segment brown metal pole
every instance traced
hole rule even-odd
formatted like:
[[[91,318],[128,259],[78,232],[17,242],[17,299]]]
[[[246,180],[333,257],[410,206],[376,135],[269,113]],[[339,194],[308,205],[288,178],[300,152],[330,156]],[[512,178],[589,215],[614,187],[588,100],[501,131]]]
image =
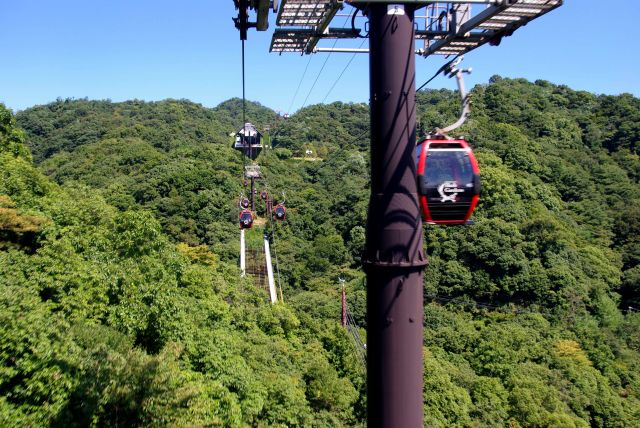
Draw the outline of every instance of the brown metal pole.
[[[343,282],[342,287],[342,293],[341,300],[342,308],[341,321],[342,327],[346,327],[347,325],[347,316],[346,299],[346,295],[345,286]]]
[[[255,177],[253,176],[251,176],[250,181],[251,181],[251,185],[250,189],[251,193],[251,208],[252,212],[255,212],[255,204],[254,200],[255,194]]]
[[[364,264],[367,275],[367,348],[368,428],[422,428],[422,409],[423,277],[422,272],[427,262],[423,251],[421,219],[418,201],[415,170],[415,102],[414,7],[409,5],[372,4],[368,7],[370,47],[371,162],[371,194],[368,215]]]

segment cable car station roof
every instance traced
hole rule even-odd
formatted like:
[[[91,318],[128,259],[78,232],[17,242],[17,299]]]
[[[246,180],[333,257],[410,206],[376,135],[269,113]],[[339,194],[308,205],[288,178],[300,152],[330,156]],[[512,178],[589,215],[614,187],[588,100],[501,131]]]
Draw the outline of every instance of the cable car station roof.
[[[339,10],[343,8],[345,3],[358,8],[374,3],[378,3],[415,5],[419,8],[426,6],[426,16],[420,16],[416,13],[415,21],[418,26],[415,40],[424,41],[424,47],[415,51],[422,55],[460,55],[470,51],[486,43],[499,44],[502,37],[509,36],[520,27],[562,5],[564,0],[451,0],[447,2],[437,2],[422,0],[344,0],[282,0],[276,22],[278,26],[274,32],[271,43],[270,52],[284,52],[311,53],[315,52],[318,41],[323,38],[352,38],[357,36],[352,28],[329,28],[329,24]]]

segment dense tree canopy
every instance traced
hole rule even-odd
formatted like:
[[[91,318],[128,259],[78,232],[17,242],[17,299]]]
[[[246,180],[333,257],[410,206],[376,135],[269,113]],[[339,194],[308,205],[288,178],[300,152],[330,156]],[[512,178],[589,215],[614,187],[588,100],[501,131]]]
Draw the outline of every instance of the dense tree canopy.
[[[233,98],[211,110],[184,100],[113,102],[66,99],[13,114],[0,108],[0,425],[243,426],[363,426],[366,403],[364,370],[348,333],[339,326],[339,277],[346,280],[350,313],[362,329],[366,326],[366,284],[360,267],[369,190],[367,105],[338,103],[309,106],[286,119],[256,103],[248,103],[247,119],[264,132],[267,149],[258,158],[264,177],[258,186],[288,205],[287,220],[266,230],[261,221],[246,235],[249,248],[258,249],[264,231],[271,232],[284,304],[270,305],[258,279],[240,279],[237,266],[237,201],[242,191],[243,158],[231,148],[230,136],[242,123],[241,101]],[[496,78],[472,90],[473,116],[461,130],[477,152],[484,187],[473,227],[425,227],[425,243],[430,263],[425,273],[424,406],[426,427],[629,427],[640,419],[640,137],[640,101],[630,95],[598,96],[542,81]],[[448,90],[417,93],[419,133],[453,122],[458,113],[457,96]],[[258,203],[257,217],[264,218],[264,206]]]

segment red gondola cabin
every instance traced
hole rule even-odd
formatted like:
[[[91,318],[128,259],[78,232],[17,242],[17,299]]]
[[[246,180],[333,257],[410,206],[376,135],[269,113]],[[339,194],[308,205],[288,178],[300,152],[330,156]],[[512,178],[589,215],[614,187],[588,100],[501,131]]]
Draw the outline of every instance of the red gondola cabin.
[[[419,143],[416,148],[416,155],[419,198],[425,222],[431,224],[456,225],[468,223],[471,216],[478,202],[481,187],[478,163],[468,143],[463,140],[427,139]]]
[[[244,210],[240,213],[239,220],[239,224],[241,229],[248,229],[252,227],[253,223],[253,214],[248,210]]]
[[[273,209],[276,221],[277,220],[285,220],[286,214],[286,209],[284,205],[283,204],[279,204]]]

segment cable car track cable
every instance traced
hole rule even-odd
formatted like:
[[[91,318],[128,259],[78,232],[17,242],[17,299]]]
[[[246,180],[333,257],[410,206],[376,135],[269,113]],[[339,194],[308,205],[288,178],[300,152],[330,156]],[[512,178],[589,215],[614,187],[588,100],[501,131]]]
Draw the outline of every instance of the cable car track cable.
[[[338,77],[329,90],[321,102],[322,103],[324,103],[328,97],[331,92],[335,87],[350,65],[354,58],[356,57],[357,53],[353,53],[351,57],[341,72]],[[361,43],[358,48],[358,49],[362,47],[366,41],[366,37]]]
[[[462,54],[457,54],[454,58],[446,63],[435,72],[435,74],[422,85],[416,89],[416,93],[422,89],[434,79],[442,72],[445,70],[455,62],[461,55]]]
[[[291,112],[291,109],[296,98],[302,83],[306,74],[311,61],[313,55],[309,55],[309,59],[307,62],[307,64],[299,82],[296,90],[289,106],[286,112],[288,116]],[[313,12],[317,8],[321,0],[317,0],[316,3],[313,8]]]
[[[242,127],[246,122],[245,118],[246,112],[246,108],[245,85],[245,41],[241,40],[241,49],[242,55],[241,53],[242,75]]]
[[[296,98],[302,83],[306,74],[311,61],[312,57],[314,56],[310,55],[303,73],[290,104],[287,111],[287,114],[290,114],[291,110],[291,109]]]
[[[329,52],[322,66],[315,79],[313,84],[310,89],[302,105],[299,110],[301,110],[305,106],[307,101],[313,90],[328,61],[331,56],[332,52]],[[339,39],[336,38],[333,43],[331,49],[335,48],[336,45]],[[344,21],[343,26],[347,23],[351,16],[347,16],[346,20]]]
[[[318,81],[320,76],[326,65],[331,55],[331,51],[325,59],[325,60],[312,85],[302,105],[299,110],[303,109],[307,102],[315,86]],[[333,48],[337,42],[337,38],[332,47]]]
[[[246,135],[246,106],[245,77],[245,41],[243,38],[241,41],[241,63],[242,85],[242,129],[244,129],[244,135]],[[247,155],[245,151],[243,151],[242,156],[243,163],[242,168],[242,176],[243,182],[245,178],[244,176],[247,163]]]
[[[425,293],[424,297],[428,299],[432,299],[437,301],[442,304],[448,304],[468,308],[483,308],[506,314],[519,315],[540,315],[547,319],[557,317],[557,314],[547,311],[542,311],[519,307],[510,307],[505,305],[501,305],[479,302],[474,300],[470,301],[460,301],[456,299],[463,296],[454,297],[433,293]]]

